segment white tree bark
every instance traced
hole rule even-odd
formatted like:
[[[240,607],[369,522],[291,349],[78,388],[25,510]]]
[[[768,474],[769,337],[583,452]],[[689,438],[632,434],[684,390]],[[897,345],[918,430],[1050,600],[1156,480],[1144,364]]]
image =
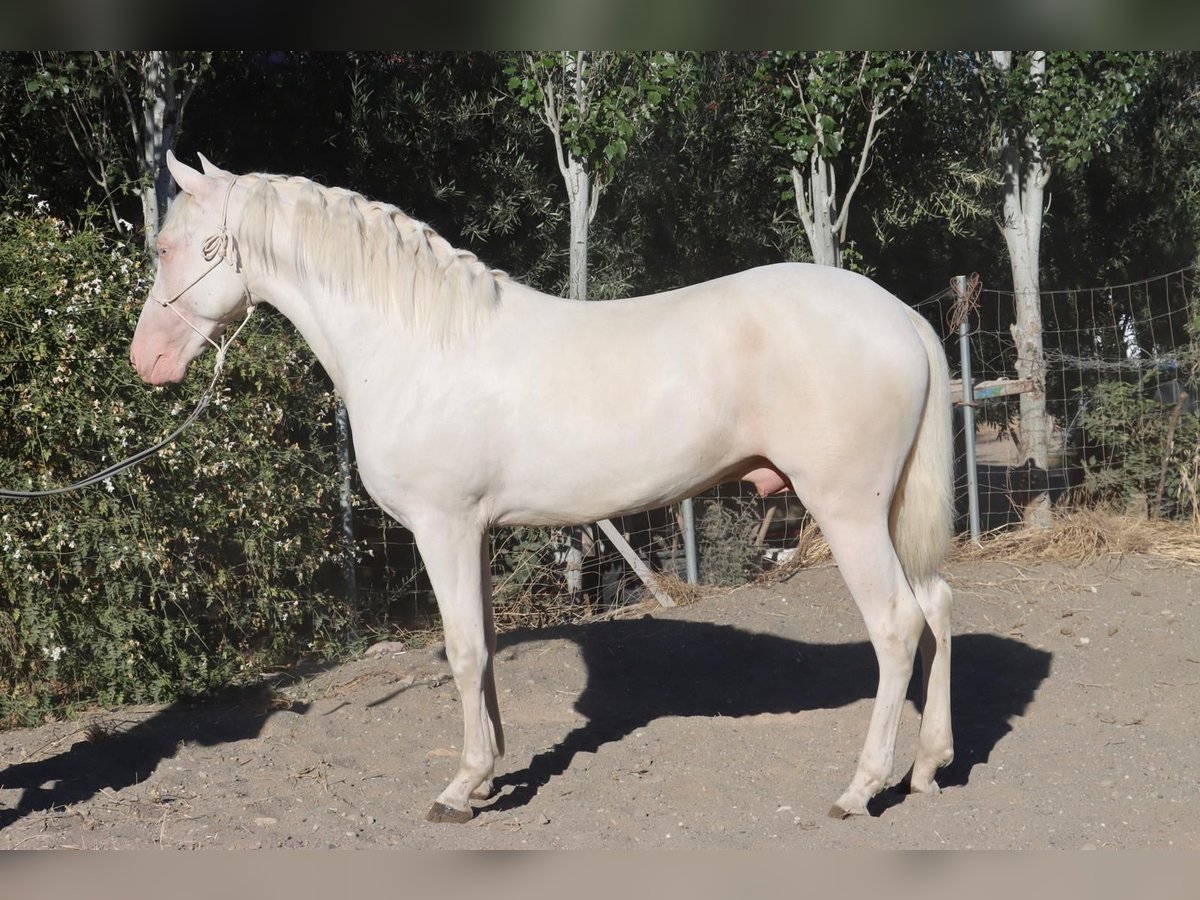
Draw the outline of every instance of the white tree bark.
[[[1028,133],[1022,140],[1007,123],[1002,123],[1003,212],[1002,229],[1010,258],[1015,304],[1016,319],[1011,329],[1017,350],[1017,377],[1032,380],[1033,389],[1020,395],[1020,442],[1025,456],[1044,469],[1048,464],[1050,428],[1046,410],[1046,381],[1040,302],[1039,259],[1045,188],[1051,175],[1051,167],[1042,154],[1036,136]],[[1044,527],[1050,524],[1049,497],[1045,494],[1027,508],[1026,523]],[[1030,55],[1030,74],[1036,85],[1044,85],[1046,61],[1045,51],[1036,51]],[[992,51],[993,65],[1007,74],[1012,68],[1012,51]]]
[[[586,85],[588,59],[586,52],[564,53],[564,82],[562,91],[556,86],[553,73],[542,74],[543,119],[554,139],[558,164],[568,195],[570,218],[569,295],[572,299],[587,300],[587,254],[589,229],[595,213],[602,186],[588,171],[584,161],[577,158],[564,144],[562,133],[564,110],[563,91],[569,91],[580,116],[586,116],[589,100]]]
[[[177,115],[174,78],[164,51],[146,51],[141,59],[142,96],[140,129],[135,128],[135,135],[140,144],[143,181],[140,187],[145,229],[146,250],[152,251],[156,243],[157,232],[170,199],[173,182],[166,167],[165,154],[172,147]]]
[[[132,96],[122,76],[117,54],[113,54],[112,72],[125,104],[134,145],[137,149],[140,181],[138,186],[143,212],[145,246],[148,252],[154,252],[158,229],[176,189],[166,166],[166,152],[173,147],[176,134],[187,100],[195,86],[195,80],[190,80],[184,91],[180,92],[171,51],[140,51],[135,55],[138,74],[137,94]]]
[[[835,226],[836,180],[834,170],[815,147],[810,157],[807,175],[802,175],[797,167],[792,167],[791,172],[798,212],[808,240],[814,263],[837,267],[841,266],[841,242]]]
[[[568,195],[570,215],[569,294],[572,299],[588,300],[588,241],[590,224],[594,211],[592,181],[583,163],[567,151],[564,176]]]
[[[602,186],[588,171],[584,161],[576,157],[564,143],[562,133],[564,102],[552,72],[542,75],[543,119],[554,139],[558,164],[568,195],[570,229],[569,246],[569,277],[568,296],[577,300],[588,300],[588,239],[591,222],[594,218]],[[593,543],[591,525],[571,530],[564,568],[564,582],[569,595],[576,596],[582,589],[584,547]],[[575,105],[581,117],[586,115],[589,99],[586,89],[588,59],[584,50],[573,53],[564,53],[564,79],[562,91],[570,91]]]
[[[813,110],[806,119],[816,135],[816,142],[810,154],[806,173],[795,167],[790,169],[798,213],[806,233],[815,264],[842,267],[851,201],[869,167],[872,151],[881,134],[880,127],[884,119],[899,106],[912,90],[924,65],[923,56],[897,95],[886,105],[883,97],[871,95],[868,123],[856,163],[854,177],[839,202],[836,172],[832,159],[826,158],[823,152],[827,142],[820,110]],[[788,79],[803,101],[805,90],[804,79],[794,73]],[[871,59],[868,53],[863,58],[858,78],[860,86]]]

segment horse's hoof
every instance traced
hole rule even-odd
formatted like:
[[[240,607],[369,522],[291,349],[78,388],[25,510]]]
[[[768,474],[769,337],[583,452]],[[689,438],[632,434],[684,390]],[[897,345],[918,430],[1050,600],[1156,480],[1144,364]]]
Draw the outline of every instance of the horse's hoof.
[[[426,820],[433,823],[444,824],[463,824],[472,820],[474,814],[472,809],[458,810],[440,802],[435,802],[426,814]]]

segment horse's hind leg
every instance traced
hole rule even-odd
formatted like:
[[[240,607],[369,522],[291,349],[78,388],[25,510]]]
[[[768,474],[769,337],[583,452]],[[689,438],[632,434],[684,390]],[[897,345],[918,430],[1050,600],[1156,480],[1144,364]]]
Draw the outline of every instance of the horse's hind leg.
[[[915,585],[915,595],[926,620],[919,645],[923,671],[922,716],[916,759],[907,779],[912,792],[937,793],[938,789],[934,777],[936,770],[950,763],[954,756],[950,703],[951,615],[952,593],[945,581],[936,575],[928,581]]]
[[[490,573],[487,563],[485,537],[480,529],[440,522],[413,530],[435,593],[443,623],[447,655],[462,704],[464,723],[463,747],[458,772],[432,805],[426,819],[435,822],[461,823],[472,819],[470,796],[490,793],[495,762],[504,750],[493,673],[495,638],[490,607]]]
[[[853,780],[830,811],[830,815],[839,818],[854,814],[865,814],[868,801],[892,782],[895,750],[901,714],[919,640],[925,624],[923,613],[904,575],[890,539],[885,508],[876,515],[863,515],[861,506],[854,514],[816,516],[842,574],[863,617],[878,662],[879,681],[867,735]],[[853,508],[848,502],[840,507]]]

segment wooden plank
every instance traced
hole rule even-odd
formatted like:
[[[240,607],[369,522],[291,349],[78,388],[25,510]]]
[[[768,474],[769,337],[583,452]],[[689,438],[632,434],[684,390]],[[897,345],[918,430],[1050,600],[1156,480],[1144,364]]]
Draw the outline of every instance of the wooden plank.
[[[610,520],[604,519],[597,523],[603,532],[611,541],[637,575],[663,607],[673,607],[677,605],[671,597],[659,588],[657,580],[653,574]]]
[[[976,401],[1015,395],[1033,390],[1033,383],[1031,379],[996,379],[974,383],[974,397]],[[960,405],[964,403],[964,393],[961,379],[952,379],[950,383],[953,403]]]

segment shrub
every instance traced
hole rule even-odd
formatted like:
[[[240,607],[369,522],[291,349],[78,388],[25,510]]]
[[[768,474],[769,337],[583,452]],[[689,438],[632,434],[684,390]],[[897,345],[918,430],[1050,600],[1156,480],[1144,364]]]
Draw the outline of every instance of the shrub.
[[[1085,478],[1084,486],[1090,498],[1099,503],[1126,507],[1135,501],[1153,504],[1158,492],[1159,479],[1163,478],[1162,509],[1149,509],[1151,514],[1172,516],[1181,513],[1182,487],[1181,473],[1200,442],[1200,420],[1193,414],[1179,415],[1172,430],[1173,406],[1161,403],[1149,396],[1144,383],[1112,379],[1099,382],[1090,392],[1088,404],[1080,416],[1084,448],[1082,460]]]
[[[325,574],[338,550],[333,520],[336,493],[331,390],[307,348],[278,315],[260,313],[231,352],[218,394],[195,426],[151,460],[96,487],[45,500],[0,500],[0,722],[29,722],[72,702],[155,702],[224,685],[305,652],[327,650],[342,633],[350,615]],[[138,247],[91,228],[74,229],[47,213],[43,205],[0,215],[0,487],[30,489],[68,483],[156,441],[186,415],[211,376],[211,355],[198,360],[184,385],[150,389],[138,380],[127,359],[129,341],[151,278]]]
[[[705,503],[698,522],[697,539],[701,583],[722,586],[733,586],[742,584],[761,567],[761,548],[755,543],[759,522],[759,503],[752,498],[718,499]]]

